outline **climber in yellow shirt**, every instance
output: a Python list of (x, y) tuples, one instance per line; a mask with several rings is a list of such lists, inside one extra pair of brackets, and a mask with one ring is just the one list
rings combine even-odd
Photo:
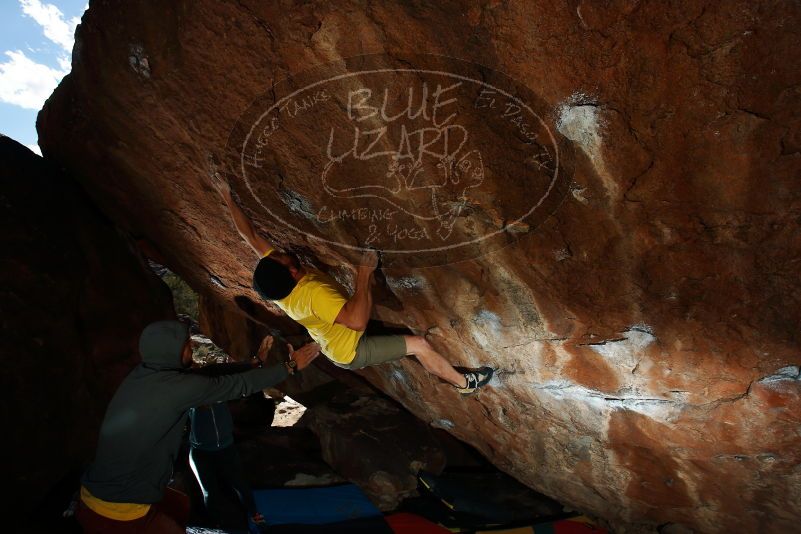
[(414, 355), (426, 370), (454, 386), (462, 395), (471, 393), (490, 382), (494, 369), (486, 367), (464, 373), (459, 372), (422, 337), (413, 335), (371, 336), (363, 335), (370, 317), (372, 308), (371, 286), (379, 258), (374, 250), (365, 253), (357, 269), (354, 294), (347, 298), (342, 288), (332, 279), (320, 271), (302, 266), (294, 255), (278, 251), (256, 231), (251, 221), (232, 197), (229, 182), (212, 168), (211, 181), (227, 205), (237, 230), (260, 258), (253, 276), (254, 289), (265, 299), (273, 302), (290, 317), (305, 327), (313, 339), (320, 345), (322, 353), (338, 366), (353, 369), (376, 365)]

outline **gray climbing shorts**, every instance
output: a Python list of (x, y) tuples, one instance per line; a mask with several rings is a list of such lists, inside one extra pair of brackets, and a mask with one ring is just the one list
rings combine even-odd
[(400, 359), (406, 356), (406, 344), (404, 336), (400, 335), (392, 335), (390, 336), (362, 336), (359, 341), (356, 348), (356, 354), (352, 362), (348, 364), (342, 364), (334, 362), (338, 366), (349, 369), (359, 369), (364, 367), (373, 366)]

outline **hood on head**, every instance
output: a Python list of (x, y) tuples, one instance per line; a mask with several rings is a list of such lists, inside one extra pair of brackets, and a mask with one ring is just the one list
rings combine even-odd
[(139, 342), (139, 349), (143, 363), (166, 368), (182, 368), (181, 355), (185, 344), (190, 336), (189, 327), (180, 321), (170, 320), (151, 323), (142, 332)]

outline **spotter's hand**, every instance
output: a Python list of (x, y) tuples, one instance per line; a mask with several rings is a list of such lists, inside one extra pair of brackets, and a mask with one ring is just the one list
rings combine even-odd
[(297, 361), (297, 370), (302, 370), (310, 364), (320, 353), (320, 346), (316, 343), (308, 343), (296, 351), (291, 344), (287, 344), (289, 351), (289, 359)]
[(257, 353), (257, 357), (260, 362), (265, 363), (268, 354), (274, 342), (273, 336), (269, 335), (263, 339), (260, 345)]

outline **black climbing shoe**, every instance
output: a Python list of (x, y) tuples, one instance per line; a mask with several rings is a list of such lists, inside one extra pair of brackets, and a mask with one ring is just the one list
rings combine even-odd
[(466, 395), (474, 392), (481, 387), (487, 384), (492, 378), (494, 371), (491, 367), (481, 367), (479, 370), (463, 373), (467, 381), (466, 387), (456, 387), (460, 394)]

